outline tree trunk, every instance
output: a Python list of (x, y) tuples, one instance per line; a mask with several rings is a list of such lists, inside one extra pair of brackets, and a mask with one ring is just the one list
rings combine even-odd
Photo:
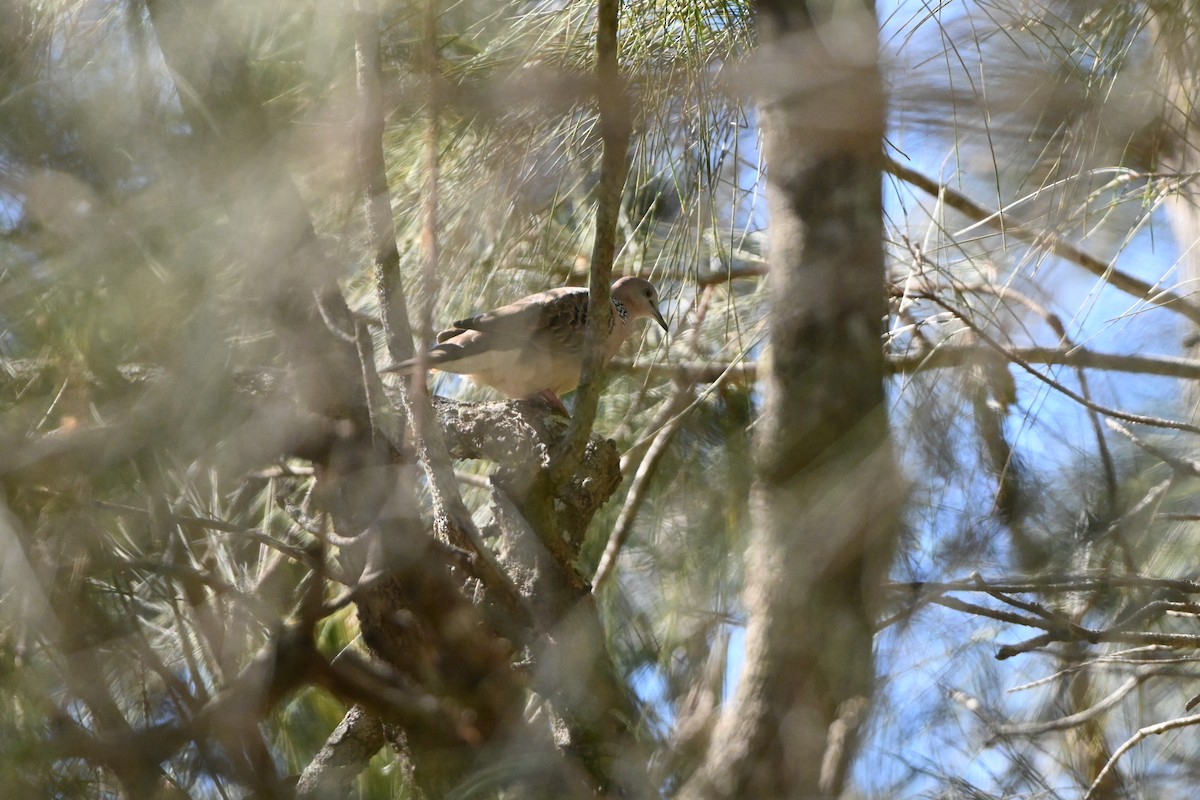
[(885, 102), (877, 65), (873, 10), (868, 3), (818, 19), (818, 4), (779, 1), (759, 4), (760, 57), (753, 67), (754, 85), (775, 87), (760, 96), (770, 206), (771, 366), (766, 383), (766, 408), (758, 429), (756, 481), (744, 600), (749, 617), (745, 666), (736, 695), (721, 716), (706, 763), (684, 791), (685, 797), (819, 797), (839, 794), (873, 685), (872, 635), (876, 593), (887, 572), (895, 535), (900, 485), (888, 438), (880, 332), (885, 309), (882, 239), (881, 179)]

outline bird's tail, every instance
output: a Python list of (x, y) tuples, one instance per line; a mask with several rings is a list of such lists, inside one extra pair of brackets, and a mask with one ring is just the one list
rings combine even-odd
[(410, 374), (418, 368), (418, 360), (415, 358), (410, 358), (400, 362), (387, 365), (378, 370), (380, 374), (393, 374), (397, 373)]
[(453, 359), (453, 353), (444, 346), (438, 345), (426, 353), (424, 358), (413, 357), (384, 367), (378, 371), (382, 374), (392, 374), (397, 373), (410, 374), (420, 368), (422, 364), (426, 369), (442, 368), (442, 364)]

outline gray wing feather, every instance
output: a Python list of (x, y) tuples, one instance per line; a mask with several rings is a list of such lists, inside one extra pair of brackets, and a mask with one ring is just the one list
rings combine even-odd
[(559, 288), (536, 294), (495, 310), (454, 322), (450, 328), (439, 333), (437, 339), (439, 343), (446, 343), (468, 331), (477, 331), (485, 335), (476, 341), (487, 349), (513, 349), (532, 347), (536, 349), (558, 351), (582, 348), (587, 315), (587, 290), (579, 288)]

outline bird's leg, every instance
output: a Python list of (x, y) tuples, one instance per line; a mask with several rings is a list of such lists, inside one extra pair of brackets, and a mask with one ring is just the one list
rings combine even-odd
[(526, 398), (531, 401), (545, 404), (551, 411), (559, 413), (563, 416), (569, 418), (570, 415), (559, 397), (551, 389), (544, 389)]

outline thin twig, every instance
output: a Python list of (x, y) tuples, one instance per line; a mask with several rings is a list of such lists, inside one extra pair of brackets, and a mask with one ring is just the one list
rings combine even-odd
[[(394, 364), (413, 355), (413, 336), (407, 315), (399, 267), (400, 263), (383, 151), (383, 114), (379, 81), (380, 59), (378, 50), (379, 14), (371, 0), (356, 0), (356, 66), (360, 107), (358, 157), (366, 192), (366, 212), (373, 249), (372, 257), (389, 357)], [(478, 531), (462, 499), (454, 476), (453, 465), (422, 380), (416, 387), (402, 386), (401, 396), (414, 432), (414, 443), (421, 464), (428, 476), (436, 519), (443, 523), (452, 543), (473, 551), (476, 574), (499, 599), (523, 620), (531, 619), (527, 606)], [(436, 209), (425, 209), (422, 220), (428, 225), (436, 225)], [(427, 253), (426, 261), (436, 256)]]
[(1056, 731), (1067, 730), (1084, 724), (1099, 716), (1114, 706), (1151, 676), (1149, 672), (1139, 672), (1128, 679), (1106, 697), (1083, 711), (1048, 721), (1032, 723), (1012, 724), (997, 726), (991, 733), (990, 739), (1014, 736), (1034, 736)]
[(1096, 794), (1100, 786), (1114, 768), (1119, 758), (1143, 740), (1151, 736), (1158, 735), (1176, 729), (1200, 724), (1200, 713), (1170, 720), (1141, 728), (1131, 737), (1116, 749), (1089, 787), (1082, 800), (1091, 800)]
[(987, 585), (978, 577), (981, 586), (986, 593), (1005, 604), (1042, 618), (1055, 627), (1067, 630), (1075, 637), (1086, 638), (1089, 632), (1084, 628), (1039, 603), (1021, 600)]
[[(1010, 347), (1005, 351), (1031, 364), (1101, 370), (1193, 380), (1200, 379), (1200, 360), (1163, 355), (1105, 353), (1082, 347)], [(711, 383), (726, 374), (727, 381), (753, 383), (758, 379), (759, 366), (757, 362), (687, 361), (669, 363), (649, 363), (618, 360), (611, 365), (614, 370), (694, 383)], [(891, 374), (906, 374), (930, 370), (954, 368), (973, 365), (993, 349), (977, 345), (940, 344), (930, 349), (888, 354), (885, 369)]]
[[(162, 520), (167, 523), (187, 527), (192, 526), (227, 534), (242, 536), (261, 545), (271, 548), (296, 561), (312, 566), (312, 555), (302, 548), (289, 545), (259, 530), (212, 517), (187, 514), (169, 514)], [(147, 516), (151, 513), (145, 508), (92, 498), (86, 502), (93, 507), (121, 513)], [(60, 493), (42, 489), (36, 489), (32, 491), (54, 497), (63, 497)]]
[(1034, 368), (1031, 363), (1020, 357), (988, 334), (967, 315), (935, 294), (930, 293), (923, 296), (947, 310), (966, 325), (978, 338), (1031, 375), (1084, 407), (1098, 412), (1106, 416), (1134, 423), (1200, 434), (1200, 426), (1180, 421), (1125, 412), (1098, 404), (1069, 388), (1060, 382)]
[(1142, 439), (1123, 426), (1112, 420), (1107, 420), (1108, 427), (1129, 439), (1136, 445), (1171, 467), (1176, 472), (1187, 477), (1200, 477), (1200, 461), (1172, 454)]
[(1162, 289), (1122, 271), (1068, 243), (1060, 237), (1047, 231), (1030, 230), (1027, 226), (1010, 224), (1003, 212), (993, 212), (950, 187), (888, 158), (885, 169), (892, 174), (980, 224), (1034, 246), (1045, 247), (1052, 253), (1081, 267), (1107, 282), (1111, 286), (1148, 303), (1168, 309), (1184, 316), (1195, 324), (1200, 325), (1200, 307), (1187, 297), (1169, 289)]
[[(1200, 360), (1168, 356), (1104, 353), (1081, 347), (1067, 349), (1059, 347), (1014, 347), (1004, 350), (1029, 363), (1114, 371), (1194, 380), (1200, 378)], [(954, 345), (942, 344), (933, 349), (888, 356), (887, 367), (894, 373), (904, 373), (969, 365), (979, 360), (981, 347), (977, 345)], [(714, 365), (696, 365), (712, 369)]]
[(601, 165), (597, 189), (596, 221), (589, 276), (589, 295), (584, 359), (573, 417), (556, 457), (553, 472), (557, 483), (572, 471), (591, 433), (597, 413), (603, 357), (602, 351), (612, 319), (611, 286), (621, 200), (628, 171), (628, 150), (631, 133), (629, 103), (618, 65), (618, 48), (619, 0), (597, 0), (596, 81), (599, 121), (602, 143)]
[[(1076, 345), (1059, 316), (1032, 298), (1007, 286), (1000, 286), (989, 283), (964, 283), (949, 275), (953, 287), (960, 292), (990, 293), (1002, 301), (1013, 300), (1023, 305), (1043, 319), (1059, 338), (1059, 346), (1069, 351), (1074, 350)], [(1104, 435), (1102, 423), (1098, 412), (1089, 409), (1088, 416), (1097, 444), (1097, 449), (1105, 474), (1109, 513), (1110, 517), (1118, 492), (1116, 469)], [(1075, 365), (1076, 374), (1082, 396), (1091, 402), (1092, 398), (1085, 368)], [(928, 259), (914, 246), (914, 254), (922, 263), (929, 264)]]
[[(1031, 579), (1027, 582), (990, 583), (977, 576), (965, 581), (934, 584), (891, 584), (892, 589), (907, 588), (914, 593), (929, 592), (918, 597), (911, 607), (882, 621), (880, 629), (910, 616), (917, 607), (931, 604), (1011, 624), (1039, 629), (1042, 633), (1028, 640), (999, 648), (995, 657), (1001, 660), (1042, 648), (1053, 642), (1083, 641), (1090, 643), (1121, 643), (1135, 645), (1161, 645), (1176, 648), (1200, 649), (1200, 635), (1127, 629), (1124, 621), (1110, 628), (1088, 628), (1061, 618), (1038, 605), (1006, 597), (1006, 593), (1038, 592), (1043, 593), (1097, 591), (1121, 586), (1151, 589), (1168, 589), (1191, 594), (1200, 593), (1200, 585), (1193, 581), (1149, 578), (1141, 576), (1110, 576), (1100, 579), (1082, 577), (1041, 579)], [(950, 596), (950, 592), (979, 592), (995, 597), (1012, 606), (1029, 612), (1032, 617), (1001, 609), (991, 608)], [(1191, 614), (1192, 604), (1163, 605), (1156, 601), (1147, 605), (1148, 612), (1181, 610)]]
[[(611, 533), (592, 581), (592, 593), (597, 593), (613, 572), (621, 550), (632, 530), (633, 521), (645, 497), (646, 488), (669, 444), (685, 418), (683, 414), (675, 414), (661, 427), (641, 460), (620, 513)], [(686, 402), (687, 395), (681, 391), (675, 395), (676, 399), (675, 405), (679, 405), (679, 398)]]
[(1165, 652), (1174, 652), (1174, 648), (1158, 645), (1151, 645), (1124, 649), (1071, 663), (1045, 676), (1005, 689), (1008, 694), (1039, 688), (1080, 671), (1104, 665), (1135, 665), (1139, 668), (1148, 665), (1154, 665), (1156, 674), (1167, 670), (1158, 670), (1160, 666), (1183, 663), (1195, 663), (1196, 657), (1149, 658), (1141, 659), (1132, 656), (1143, 653), (1150, 655)]
[[(1011, 593), (1088, 592), (1114, 588), (1131, 587), (1152, 590), (1165, 590), (1188, 594), (1200, 594), (1200, 582), (1187, 579), (1160, 578), (1138, 575), (1103, 575), (1095, 576), (1085, 574), (1081, 575), (1052, 575), (1041, 577), (1024, 577), (996, 580), (984, 580), (984, 585), (996, 590)], [(885, 588), (894, 591), (903, 591), (911, 593), (925, 592), (935, 594), (954, 592), (984, 592), (978, 579), (972, 576), (964, 579), (940, 582), (926, 582), (920, 581), (888, 584)]]

